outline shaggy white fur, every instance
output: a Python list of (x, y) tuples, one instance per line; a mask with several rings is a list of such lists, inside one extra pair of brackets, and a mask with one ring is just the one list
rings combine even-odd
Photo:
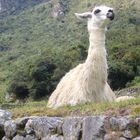
[(131, 96), (123, 96), (116, 98), (115, 102), (116, 101), (117, 102), (129, 100), (136, 99), (135, 97)]
[(111, 89), (107, 82), (107, 68), (108, 68), (107, 64), (105, 44), (105, 39), (106, 25), (111, 18), (111, 21), (114, 17), (113, 9), (109, 7), (104, 6), (100, 6), (94, 8), (93, 12), (88, 12), (80, 14), (76, 14), (77, 18), (87, 19), (88, 21), (89, 40), (90, 44), (86, 61), (82, 64), (80, 64), (65, 75), (60, 82), (55, 90), (50, 97), (48, 103), (48, 107), (56, 108), (57, 107), (65, 105), (74, 105), (87, 102), (106, 102), (115, 100), (115, 95)]

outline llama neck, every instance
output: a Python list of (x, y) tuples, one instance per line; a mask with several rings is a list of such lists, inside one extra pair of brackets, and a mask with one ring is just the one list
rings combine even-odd
[(88, 54), (86, 62), (89, 61), (94, 62), (92, 61), (100, 57), (104, 59), (105, 60), (106, 60), (106, 56), (105, 41), (105, 31), (106, 33), (105, 29), (94, 29), (90, 31), (89, 32), (89, 43), (90, 43), (89, 47)]
[(89, 45), (88, 55), (92, 55), (92, 51), (95, 49), (100, 49), (100, 50), (105, 48), (105, 31), (106, 33), (105, 29), (100, 29), (96, 28), (98, 29), (94, 29), (90, 31), (89, 32), (89, 39), (90, 47)]
[[(104, 81), (104, 82), (107, 81), (107, 61), (106, 57), (105, 40), (105, 29), (93, 29), (93, 30), (89, 32), (89, 37), (90, 45), (89, 47), (87, 59), (85, 63), (90, 67), (90, 71), (89, 73), (91, 78), (96, 75), (97, 76), (99, 80)], [(95, 70), (96, 68), (96, 72)]]

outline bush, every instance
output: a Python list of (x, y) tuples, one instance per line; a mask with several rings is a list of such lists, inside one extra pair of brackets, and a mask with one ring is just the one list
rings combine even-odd
[(30, 77), (31, 75), (31, 84), (32, 82), (30, 89), (30, 97), (35, 100), (41, 99), (42, 97), (50, 95), (50, 93), (54, 90), (55, 86), (53, 79), (54, 71), (56, 68), (56, 66), (55, 65), (50, 63), (46, 61), (41, 61), (43, 62), (39, 62), (39, 64), (33, 68), (33, 72), (32, 70)]
[(119, 63), (114, 62), (113, 64), (112, 62), (109, 66), (109, 76), (108, 76), (111, 87), (115, 90), (123, 88), (125, 88), (126, 84), (134, 79), (135, 75), (134, 71), (133, 71), (131, 66), (125, 65), (126, 64), (119, 62), (121, 63)]
[(132, 82), (127, 84), (127, 86), (140, 86), (140, 76), (136, 76)]
[(42, 97), (50, 95), (50, 94), (56, 85), (54, 83), (56, 83), (56, 81), (54, 82), (52, 76), (53, 78), (54, 71), (56, 68), (56, 66), (55, 65), (50, 63), (45, 60), (44, 60), (37, 62), (38, 64), (32, 66), (32, 68), (28, 69), (30, 68), (22, 69), (22, 70), (17, 72), (13, 77), (14, 78), (10, 81), (10, 85), (7, 91), (8, 91), (9, 94), (12, 94), (16, 96), (16, 99), (18, 99), (22, 100), (27, 98), (28, 97), (29, 97), (36, 100), (39, 99), (43, 98)]
[(26, 74), (22, 72), (18, 72), (14, 77), (10, 83), (11, 83), (10, 86), (9, 85), (7, 92), (8, 90), (8, 93), (15, 97), (17, 98), (15, 99), (19, 99), (21, 100), (25, 99), (29, 96), (28, 81), (29, 80), (27, 75), (24, 75)]

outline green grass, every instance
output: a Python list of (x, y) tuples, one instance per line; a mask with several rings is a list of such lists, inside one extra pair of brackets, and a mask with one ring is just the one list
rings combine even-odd
[[(22, 104), (12, 104), (8, 106), (10, 107), (11, 105), (11, 109), (7, 109), (13, 113), (13, 118), (29, 116), (56, 116), (60, 117), (73, 116), (85, 116), (98, 115), (117, 116), (121, 115), (122, 116), (126, 115), (135, 116), (139, 116), (140, 114), (140, 99), (132, 99), (134, 100), (130, 100), (117, 103), (118, 102), (106, 103), (97, 103), (99, 104), (92, 103), (82, 104), (75, 106), (66, 106), (55, 109), (51, 109), (47, 107), (47, 103), (46, 101), (38, 102), (33, 102)], [(3, 107), (5, 106), (7, 105), (3, 105)]]

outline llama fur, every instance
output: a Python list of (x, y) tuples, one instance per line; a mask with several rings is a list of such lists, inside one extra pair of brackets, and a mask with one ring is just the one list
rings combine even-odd
[[(65, 105), (74, 105), (87, 102), (105, 102), (112, 101), (115, 99), (115, 95), (111, 89), (107, 82), (107, 70), (108, 66), (107, 65), (105, 43), (105, 35), (106, 29), (104, 25), (101, 25), (104, 27), (98, 27), (97, 29), (97, 25), (93, 22), (95, 22), (92, 16), (93, 13), (87, 12), (86, 13), (80, 14), (76, 14), (77, 17), (87, 19), (88, 21), (89, 40), (90, 44), (86, 61), (82, 64), (80, 64), (65, 75), (60, 82), (55, 90), (50, 97), (48, 102), (48, 106), (54, 108)], [(106, 15), (107, 11), (105, 11), (111, 9), (108, 7), (99, 7), (99, 8), (104, 10)], [(102, 24), (104, 24), (104, 20), (103, 19)]]
[(76, 16), (80, 19), (82, 19), (87, 20), (88, 26), (89, 37), (89, 41), (90, 45), (89, 44), (88, 54), (87, 58), (83, 64), (79, 64), (78, 66), (71, 70), (63, 77), (50, 97), (48, 103), (48, 107), (55, 108), (66, 105), (74, 105), (89, 102), (99, 103), (100, 102), (111, 102), (115, 100), (116, 98), (114, 93), (111, 89), (107, 82), (107, 78), (108, 76), (107, 71), (108, 67), (107, 62), (107, 55), (105, 47), (105, 40), (106, 26), (110, 19), (113, 19), (114, 17), (113, 9), (109, 7), (103, 6), (99, 6), (94, 8), (92, 12), (88, 12), (80, 14), (76, 14)]
[(122, 102), (128, 100), (132, 100), (137, 99), (135, 97), (131, 96), (121, 96), (115, 99), (117, 100), (114, 101), (118, 102)]

